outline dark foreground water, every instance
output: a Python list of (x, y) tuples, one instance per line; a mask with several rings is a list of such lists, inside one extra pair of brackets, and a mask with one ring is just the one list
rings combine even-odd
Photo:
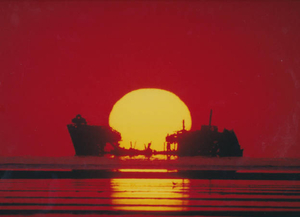
[[(142, 215), (146, 214), (157, 215), (178, 215), (231, 216), (300, 216), (300, 180), (294, 180), (295, 176), (286, 174), (277, 180), (255, 180), (255, 174), (250, 174), (251, 180), (241, 180), (238, 175), (230, 175), (233, 179), (209, 179), (205, 178), (212, 175), (203, 174), (203, 178), (179, 178), (174, 174), (155, 174), (148, 173), (146, 177), (140, 174), (136, 178), (130, 173), (126, 179), (127, 174), (114, 178), (59, 178), (55, 172), (46, 172), (54, 178), (17, 178), (0, 180), (0, 215), (16, 215), (41, 214), (49, 216), (56, 215), (75, 215), (79, 214), (92, 215), (98, 214), (115, 215)], [(70, 172), (59, 172), (65, 175)], [(14, 172), (16, 178), (18, 172)]]
[(246, 171), (214, 170), (207, 171), (185, 170), (148, 169), (126, 170), (122, 169), (114, 170), (73, 170), (67, 169), (61, 170), (45, 169), (33, 170), (21, 169), (17, 166), (13, 169), (0, 171), (0, 215), (8, 215), (21, 216), (25, 215), (46, 216), (84, 216), (105, 215), (110, 216), (114, 215), (141, 216), (148, 215), (162, 216), (173, 215), (188, 216), (192, 215), (205, 216), (300, 216), (300, 174), (296, 171), (275, 171), (271, 170), (257, 171), (250, 170)]

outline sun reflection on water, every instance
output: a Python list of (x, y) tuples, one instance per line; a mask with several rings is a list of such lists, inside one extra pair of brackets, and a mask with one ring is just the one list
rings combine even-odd
[(147, 179), (111, 179), (111, 187), (112, 193), (111, 197), (113, 206), (115, 210), (127, 210), (138, 211), (142, 210), (147, 211), (182, 211), (186, 210), (189, 200), (185, 199), (189, 197), (189, 193), (190, 183), (189, 179)]
[(174, 160), (178, 159), (178, 156), (172, 155), (168, 155), (158, 154), (156, 155), (151, 155), (150, 157), (143, 155), (126, 156), (120, 156), (119, 159), (122, 160), (133, 160), (131, 159), (138, 160), (147, 160), (151, 161), (158, 160)]
[(115, 170), (119, 172), (124, 172), (124, 173), (128, 172), (132, 172), (137, 173), (135, 172), (141, 173), (139, 172), (144, 173), (171, 173), (178, 172), (178, 170), (174, 170), (162, 169), (118, 169), (120, 170)]

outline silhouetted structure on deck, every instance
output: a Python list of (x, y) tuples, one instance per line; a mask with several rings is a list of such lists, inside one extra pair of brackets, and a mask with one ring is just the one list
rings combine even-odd
[(185, 131), (184, 120), (183, 123), (183, 129), (174, 134), (166, 136), (167, 148), (167, 152), (171, 152), (170, 148), (172, 144), (177, 146), (176, 155), (181, 156), (197, 156), (195, 155), (204, 156), (208, 156), (217, 157), (215, 156), (224, 157), (241, 157), (243, 154), (243, 149), (241, 149), (239, 143), (235, 134), (233, 130), (224, 129), (223, 132), (218, 132), (217, 126), (212, 126), (211, 123), (212, 114), (212, 110), (211, 110), (209, 122), (209, 125), (202, 125), (200, 130), (194, 131)]
[(86, 120), (79, 115), (77, 115), (76, 118), (72, 119), (73, 124), (67, 125), (75, 150), (76, 156), (99, 156), (105, 154), (104, 149), (107, 143), (110, 143), (115, 149), (119, 146), (118, 142), (121, 140), (121, 136), (119, 132), (116, 131), (109, 127), (101, 126), (95, 126), (87, 125)]

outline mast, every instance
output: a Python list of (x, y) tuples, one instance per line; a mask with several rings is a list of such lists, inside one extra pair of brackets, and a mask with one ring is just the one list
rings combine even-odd
[(212, 115), (212, 108), (210, 112), (209, 127), (211, 127), (211, 123)]

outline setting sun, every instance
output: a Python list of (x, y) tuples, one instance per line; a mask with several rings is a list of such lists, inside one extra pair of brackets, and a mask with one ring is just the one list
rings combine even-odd
[(148, 88), (150, 89), (139, 89), (128, 93), (115, 103), (109, 117), (109, 125), (114, 129), (120, 132), (122, 137), (121, 147), (129, 148), (131, 143), (137, 149), (144, 149), (145, 145), (152, 142), (151, 148), (155, 150), (160, 151), (164, 149), (164, 144), (166, 135), (182, 129), (183, 125), (181, 121), (185, 120), (185, 130), (191, 130), (191, 117), (189, 109), (179, 97), (172, 93), (165, 90)]

